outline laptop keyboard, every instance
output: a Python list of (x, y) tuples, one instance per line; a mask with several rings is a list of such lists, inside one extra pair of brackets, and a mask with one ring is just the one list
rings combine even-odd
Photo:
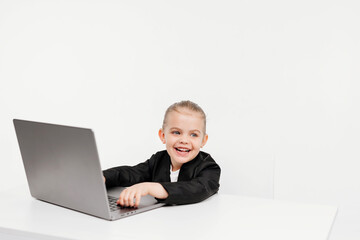
[(116, 203), (118, 199), (118, 198), (110, 196), (108, 196), (109, 206), (110, 207), (110, 211), (115, 211), (121, 209), (121, 206), (117, 205), (117, 203)]

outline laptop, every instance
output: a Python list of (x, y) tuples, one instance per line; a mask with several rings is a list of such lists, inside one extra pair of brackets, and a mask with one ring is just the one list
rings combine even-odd
[(93, 131), (91, 129), (67, 126), (23, 120), (17, 119), (13, 119), (14, 124), (20, 150), (31, 195), (36, 199), (74, 210), (108, 220), (114, 220), (126, 217), (163, 206), (163, 203), (158, 203), (156, 199), (150, 195), (142, 197), (138, 208), (123, 208), (116, 205), (116, 202), (123, 188), (118, 187), (110, 189), (106, 189), (104, 182)]

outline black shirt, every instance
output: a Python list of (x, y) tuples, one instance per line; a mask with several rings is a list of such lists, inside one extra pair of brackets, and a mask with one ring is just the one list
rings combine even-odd
[(106, 187), (121, 186), (126, 187), (143, 182), (157, 182), (161, 184), (168, 193), (168, 198), (164, 199), (156, 199), (160, 202), (168, 204), (186, 204), (199, 202), (218, 192), (219, 186), (219, 182), (221, 170), (219, 166), (208, 153), (200, 151), (198, 155), (192, 160), (182, 165), (177, 182), (170, 182), (170, 170), (171, 160), (166, 150), (155, 153), (149, 160), (132, 167), (128, 166), (121, 166), (102, 171), (106, 179)]

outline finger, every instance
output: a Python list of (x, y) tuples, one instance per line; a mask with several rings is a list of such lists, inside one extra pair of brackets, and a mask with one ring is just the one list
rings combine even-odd
[(136, 194), (136, 199), (134, 207), (138, 208), (137, 207), (139, 206), (141, 198), (141, 194), (139, 193)]
[(127, 199), (127, 206), (132, 207), (134, 206), (134, 200), (136, 192), (136, 191), (132, 189), (133, 190), (129, 190), (128, 192)]
[(123, 206), (123, 201), (121, 196), (119, 196), (119, 198), (116, 203), (119, 205)]
[(124, 206), (124, 202), (125, 204), (124, 199), (126, 189), (124, 189), (121, 193), (117, 202), (119, 205)]
[(130, 195), (129, 190), (126, 190), (124, 194), (124, 206), (129, 206), (129, 193)]
[(134, 207), (134, 200), (136, 192), (131, 192), (129, 195), (129, 199), (128, 200), (129, 202), (129, 206)]

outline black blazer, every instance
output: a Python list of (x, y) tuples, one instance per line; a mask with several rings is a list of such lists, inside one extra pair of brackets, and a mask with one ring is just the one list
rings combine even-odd
[(171, 160), (166, 150), (155, 153), (149, 160), (132, 167), (128, 166), (121, 166), (102, 171), (106, 179), (106, 187), (120, 186), (127, 187), (142, 182), (157, 182), (161, 184), (168, 193), (168, 198), (164, 199), (156, 199), (160, 202), (168, 204), (187, 204), (199, 202), (218, 192), (219, 186), (219, 182), (221, 169), (208, 153), (200, 151), (196, 158), (182, 165), (177, 182), (170, 182), (170, 168)]

